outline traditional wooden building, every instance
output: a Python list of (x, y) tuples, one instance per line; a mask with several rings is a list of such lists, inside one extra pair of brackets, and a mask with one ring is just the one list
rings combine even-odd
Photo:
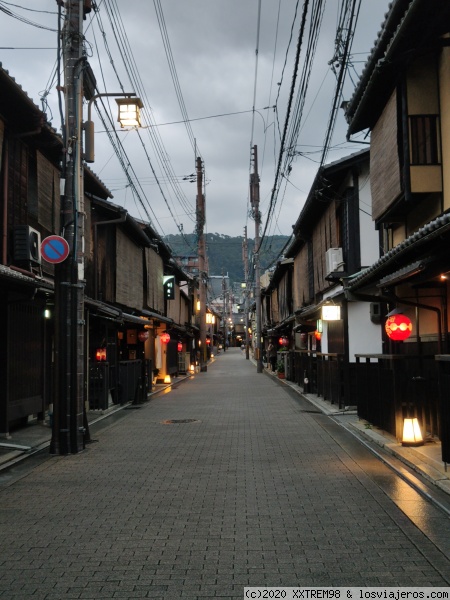
[[(351, 392), (351, 372), (355, 359), (354, 354), (368, 348), (381, 352), (380, 320), (371, 318), (369, 305), (359, 302), (349, 307), (344, 294), (344, 281), (378, 258), (377, 234), (370, 218), (369, 150), (363, 150), (322, 167), (318, 171), (304, 206), (294, 226), (293, 238), (263, 293), (268, 337), (290, 351), (279, 356), (286, 361), (285, 369), (287, 378), (298, 383), (304, 391), (319, 394), (329, 401), (344, 406), (356, 401)], [(365, 327), (365, 335), (361, 337), (361, 326)], [(329, 316), (330, 308), (335, 314)]]
[[(194, 295), (193, 283), (172, 258), (170, 250), (150, 226), (135, 219), (123, 208), (112, 203), (112, 195), (91, 169), (84, 164), (84, 205), (85, 217), (84, 272), (85, 371), (85, 407), (103, 410), (114, 404), (147, 400), (158, 361), (161, 374), (174, 374), (186, 369), (179, 359), (179, 341), (187, 354), (196, 330), (192, 307)], [(54, 376), (54, 283), (55, 265), (44, 258), (41, 243), (52, 235), (60, 236), (60, 170), (64, 143), (41, 111), (9, 74), (0, 65), (0, 223), (2, 234), (2, 246), (0, 266), (0, 290), (2, 345), (0, 352), (0, 385), (4, 391), (0, 399), (0, 435), (7, 436), (17, 427), (26, 424), (31, 417), (43, 422), (47, 413), (51, 413)], [(170, 358), (158, 352), (161, 335), (168, 330), (177, 332), (177, 342), (174, 335)], [(167, 278), (172, 281), (173, 298), (168, 296)]]
[(449, 362), (448, 288), (450, 228), (450, 42), (450, 5), (445, 0), (435, 0), (432, 11), (427, 0), (397, 0), (391, 3), (384, 23), (352, 97), (346, 106), (349, 137), (366, 130), (371, 134), (370, 164), (372, 199), (372, 216), (378, 232), (382, 256), (369, 267), (346, 282), (345, 293), (349, 302), (360, 301), (380, 306), (384, 324), (387, 315), (401, 313), (411, 321), (411, 336), (404, 341), (394, 341), (384, 332), (381, 353), (364, 352), (359, 355), (357, 387), (364, 401), (359, 406), (361, 416), (401, 438), (403, 419), (418, 416), (424, 437), (441, 438), (444, 461), (450, 461), (450, 417), (447, 403), (450, 379)]
[(0, 435), (7, 436), (14, 427), (26, 421), (29, 414), (37, 414), (41, 420), (50, 401), (51, 387), (51, 329), (47, 317), (51, 310), (53, 291), (53, 267), (43, 262), (41, 255), (41, 240), (59, 229), (60, 202), (59, 178), (62, 141), (45, 116), (4, 68), (0, 64), (0, 223), (2, 234), (2, 243), (0, 273), (0, 328), (2, 335), (0, 354), (0, 384), (2, 391), (0, 402)]

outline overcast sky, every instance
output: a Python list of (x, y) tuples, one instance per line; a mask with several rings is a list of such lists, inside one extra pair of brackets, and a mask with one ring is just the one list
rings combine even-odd
[[(262, 0), (258, 38), (258, 0), (236, 0), (97, 0), (98, 13), (91, 12), (84, 22), (88, 59), (96, 77), (99, 92), (137, 91), (144, 101), (144, 123), (147, 129), (119, 133), (129, 164), (130, 177), (138, 179), (140, 199), (133, 193), (98, 116), (94, 110), (96, 154), (92, 169), (112, 192), (114, 203), (124, 206), (137, 218), (150, 219), (160, 235), (194, 231), (196, 184), (182, 178), (195, 172), (195, 155), (202, 156), (206, 175), (206, 230), (232, 236), (243, 235), (244, 226), (248, 227), (248, 237), (254, 238), (254, 221), (248, 216), (249, 202), (250, 146), (258, 146), (261, 208), (264, 226), (275, 177), (275, 172), (291, 82), (303, 3), (299, 2), (298, 15), (294, 22), (296, 0)], [(333, 57), (340, 0), (327, 0), (296, 148), (289, 180), (283, 179), (267, 233), (290, 235), (317, 171), (331, 107), (336, 79), (328, 62)], [(10, 10), (16, 17), (0, 12), (2, 35), (0, 61), (40, 108), (42, 94), (47, 99), (49, 120), (58, 132), (61, 128), (54, 78), (57, 55), (57, 0), (17, 0), (13, 3), (0, 1), (0, 8)], [(344, 89), (344, 99), (348, 99), (374, 43), (388, 7), (388, 0), (363, 0), (352, 49), (352, 68)], [(327, 162), (331, 162), (364, 147), (346, 142), (346, 124), (340, 109)], [(162, 9), (172, 59), (191, 129), (191, 137), (185, 125), (169, 67), (156, 10), (158, 6)], [(167, 184), (167, 168), (176, 184)], [(126, 52), (128, 70), (119, 51)], [(289, 52), (288, 47), (292, 27), (292, 40)], [(156, 139), (159, 151), (153, 147)]]

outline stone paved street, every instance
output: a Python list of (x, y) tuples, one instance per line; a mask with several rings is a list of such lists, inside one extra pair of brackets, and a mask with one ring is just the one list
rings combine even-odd
[[(0, 598), (42, 600), (120, 598), (242, 598), (245, 586), (449, 586), (450, 562), (367, 475), (321, 423), (330, 418), (313, 412), (310, 405), (266, 374), (258, 374), (252, 362), (246, 361), (239, 349), (229, 349), (203, 372), (139, 408), (122, 411), (125, 417), (93, 434), (95, 441), (80, 455), (51, 458), (0, 490)], [(448, 527), (448, 518), (442, 516), (443, 527)]]

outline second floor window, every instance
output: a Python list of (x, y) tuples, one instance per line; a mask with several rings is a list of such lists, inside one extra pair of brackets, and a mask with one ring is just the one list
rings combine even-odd
[(411, 165), (435, 165), (439, 163), (438, 141), (437, 120), (437, 115), (415, 115), (410, 117), (411, 145)]

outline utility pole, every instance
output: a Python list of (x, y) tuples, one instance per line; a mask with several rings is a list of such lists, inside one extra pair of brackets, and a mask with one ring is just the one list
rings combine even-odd
[(248, 247), (247, 228), (245, 225), (244, 230), (243, 253), (244, 270), (245, 286), (245, 290), (244, 292), (245, 296), (244, 309), (245, 335), (245, 349), (246, 359), (249, 360), (249, 302), (250, 298), (249, 281), (248, 256)]
[(226, 342), (228, 338), (228, 334), (227, 311), (227, 291), (225, 281), (225, 276), (222, 268), (222, 287), (223, 305), (223, 309), (222, 313), (223, 319), (223, 327), (224, 347), (224, 351), (226, 351)]
[(205, 197), (203, 193), (203, 171), (201, 158), (197, 157), (196, 163), (197, 181), (197, 224), (199, 279), (199, 292), (200, 310), (199, 314), (200, 322), (199, 326), (200, 332), (200, 371), (207, 371), (206, 324), (206, 278), (207, 276), (205, 267), (206, 263), (206, 248), (204, 234), (204, 228), (206, 220), (205, 205)]
[(53, 399), (53, 426), (50, 453), (63, 455), (77, 453), (84, 448), (85, 435), (84, 400), (85, 371), (84, 328), (84, 264), (83, 259), (84, 225), (84, 195), (81, 159), (82, 153), (82, 106), (84, 57), (82, 44), (83, 34), (83, 0), (66, 2), (66, 15), (62, 35), (64, 70), (65, 116), (65, 153), (63, 169), (64, 193), (61, 199), (61, 234), (68, 243), (70, 251), (68, 258), (55, 266), (55, 373)]
[(257, 364), (257, 373), (263, 373), (262, 354), (261, 329), (261, 298), (260, 275), (260, 237), (261, 215), (259, 209), (259, 182), (258, 167), (257, 146), (253, 146), (253, 155), (254, 171), (250, 176), (250, 193), (252, 209), (252, 215), (255, 221), (254, 261), (255, 269), (255, 289), (256, 311), (256, 334), (255, 357)]

